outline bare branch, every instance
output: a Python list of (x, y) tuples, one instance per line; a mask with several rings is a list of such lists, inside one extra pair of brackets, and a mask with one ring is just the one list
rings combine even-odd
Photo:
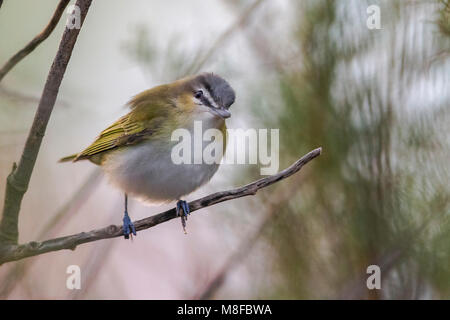
[[(73, 49), (80, 30), (76, 28), (70, 29), (66, 27), (59, 48), (52, 65), (46, 81), (40, 102), (19, 163), (16, 167), (15, 163), (13, 169), (7, 179), (2, 220), (0, 226), (0, 245), (5, 245), (9, 243), (16, 244), (18, 239), (18, 217), (23, 196), (27, 189), (44, 134), (52, 111), (54, 106), (59, 89), (61, 83)], [(81, 19), (80, 23), (82, 24), (92, 0), (78, 0), (76, 4), (80, 9), (81, 13)]]
[[(74, 250), (78, 245), (90, 242), (123, 236), (122, 226), (112, 225), (104, 228), (53, 239), (41, 242), (31, 242), (21, 245), (11, 245), (3, 248), (0, 252), (0, 264), (42, 254), (49, 252), (67, 249)], [(321, 148), (317, 148), (301, 158), (284, 170), (274, 175), (266, 177), (236, 189), (219, 192), (209, 195), (189, 203), (189, 207), (191, 212), (222, 202), (247, 196), (256, 194), (258, 190), (264, 188), (282, 180), (296, 173), (307, 163), (321, 154)], [(175, 208), (166, 211), (134, 222), (137, 231), (144, 230), (173, 219), (177, 217)]]
[[(20, 102), (20, 105), (35, 103), (39, 103), (40, 99), (40, 96), (26, 93), (24, 93), (11, 89), (8, 88), (0, 84), (0, 96), (4, 96), (6, 98), (10, 99), (14, 102)], [(66, 107), (70, 106), (69, 102), (61, 99), (58, 99), (58, 104), (62, 107)]]
[(25, 57), (29, 54), (41, 43), (46, 40), (55, 28), (59, 21), (64, 11), (70, 0), (61, 0), (58, 5), (50, 21), (46, 27), (36, 36), (22, 49), (10, 58), (3, 66), (0, 70), (0, 82), (8, 72), (18, 63)]
[(8, 89), (3, 86), (0, 85), (0, 95), (16, 100), (20, 100), (21, 102), (30, 103), (36, 103), (40, 100), (38, 96), (34, 96), (27, 94), (25, 94)]
[[(59, 209), (57, 211), (41, 230), (36, 237), (39, 240), (45, 239), (53, 235), (61, 228), (63, 224), (67, 224), (76, 214), (78, 210), (87, 200), (100, 181), (101, 173), (100, 169), (96, 168), (88, 177), (77, 189), (70, 199)], [(23, 260), (16, 263), (3, 277), (0, 281), (0, 299), (6, 299), (9, 295), (20, 282), (36, 260), (30, 259), (32, 260)]]
[(276, 218), (279, 218), (279, 212), (281, 207), (286, 205), (286, 201), (292, 197), (298, 190), (301, 184), (294, 182), (289, 186), (279, 191), (273, 198), (278, 200), (274, 203), (269, 203), (267, 210), (257, 227), (249, 236), (245, 237), (234, 252), (230, 255), (216, 274), (210, 279), (205, 287), (195, 295), (194, 294), (193, 299), (207, 300), (213, 298), (217, 292), (223, 285), (228, 275), (239, 265), (243, 263), (267, 228), (273, 223)]

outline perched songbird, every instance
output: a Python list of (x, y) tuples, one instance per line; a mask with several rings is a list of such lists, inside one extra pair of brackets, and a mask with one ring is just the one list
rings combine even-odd
[(113, 124), (104, 130), (92, 144), (81, 152), (61, 159), (60, 162), (86, 160), (101, 166), (111, 182), (125, 192), (125, 209), (123, 221), (123, 231), (126, 239), (131, 234), (136, 234), (135, 228), (129, 217), (127, 210), (127, 195), (150, 202), (159, 203), (177, 200), (177, 215), (182, 217), (183, 228), (189, 211), (189, 206), (181, 198), (208, 182), (217, 171), (220, 163), (204, 164), (189, 163), (175, 164), (171, 157), (172, 149), (179, 141), (171, 141), (172, 132), (182, 127), (193, 134), (194, 122), (201, 121), (203, 131), (212, 128), (220, 130), (223, 134), (223, 146), (226, 146), (226, 133), (225, 119), (231, 116), (229, 109), (235, 100), (235, 92), (223, 78), (211, 73), (203, 73), (198, 75), (182, 79), (172, 83), (158, 86), (140, 93), (129, 101), (130, 111)]

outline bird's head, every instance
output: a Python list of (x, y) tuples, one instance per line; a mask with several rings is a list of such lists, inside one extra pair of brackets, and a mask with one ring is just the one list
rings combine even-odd
[(185, 111), (192, 111), (197, 113), (208, 112), (223, 119), (229, 118), (231, 114), (229, 110), (230, 106), (235, 102), (235, 93), (231, 86), (221, 77), (212, 73), (202, 73), (195, 76), (180, 80), (174, 83), (177, 93), (177, 106)]

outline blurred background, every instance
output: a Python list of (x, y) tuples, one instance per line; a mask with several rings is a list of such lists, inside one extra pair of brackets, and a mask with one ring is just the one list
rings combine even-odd
[[(450, 299), (450, 135), (450, 8), (448, 0), (401, 1), (327, 0), (287, 0), (143, 1), (95, 0), (92, 4), (70, 61), (20, 214), (20, 242), (42, 240), (121, 223), (123, 198), (90, 163), (58, 164), (58, 158), (85, 148), (101, 130), (127, 111), (124, 105), (136, 92), (201, 71), (213, 71), (228, 80), (238, 93), (229, 128), (280, 128), (280, 170), (316, 147), (323, 146), (323, 154), (296, 175), (250, 197), (227, 202), (195, 212), (188, 221), (187, 235), (183, 234), (180, 222), (176, 219), (139, 233), (134, 240), (112, 239), (79, 246), (75, 251), (59, 251), (0, 266), (0, 298), (5, 299), (186, 299), (197, 298), (240, 299)], [(53, 34), (0, 82), (0, 200), (3, 204), (6, 176), (19, 158), (64, 27), (65, 13)], [(5, 0), (0, 10), (0, 66), (45, 27), (57, 5), (57, 1)], [(210, 183), (186, 199), (191, 200), (210, 193), (260, 179), (258, 165), (223, 165)], [(138, 220), (174, 206), (150, 207), (131, 200), (130, 215)], [(81, 291), (66, 289), (67, 266), (79, 265), (82, 273)], [(367, 266), (375, 264), (381, 268), (381, 290), (367, 290)], [(368, 5), (380, 6), (381, 29), (370, 30), (366, 25)]]

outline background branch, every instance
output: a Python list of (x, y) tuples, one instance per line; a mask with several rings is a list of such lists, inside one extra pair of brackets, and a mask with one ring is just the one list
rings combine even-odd
[[(67, 202), (60, 208), (57, 211), (41, 230), (36, 237), (36, 239), (41, 240), (52, 237), (55, 233), (71, 220), (79, 210), (82, 205), (85, 204), (101, 180), (101, 171), (97, 167), (80, 186)], [(34, 265), (37, 259), (19, 261), (6, 273), (0, 281), (0, 299), (6, 299), (16, 286), (20, 284), (25, 275)]]
[(293, 197), (299, 190), (299, 187), (303, 184), (298, 181), (295, 181), (289, 185), (285, 184), (283, 189), (279, 190), (276, 194), (271, 194), (271, 198), (275, 199), (275, 201), (268, 204), (266, 211), (259, 224), (250, 235), (245, 237), (240, 243), (236, 250), (230, 255), (217, 272), (208, 282), (205, 287), (200, 290), (197, 294), (193, 296), (193, 299), (199, 299), (204, 300), (213, 299), (216, 293), (220, 290), (229, 274), (233, 272), (249, 255), (265, 231), (272, 225), (276, 218), (279, 218), (279, 214), (282, 208), (287, 205), (287, 201)]
[(248, 23), (249, 19), (257, 8), (265, 1), (263, 0), (256, 0), (243, 12), (233, 24), (220, 35), (214, 43), (209, 49), (199, 60), (194, 62), (187, 70), (186, 74), (192, 74), (198, 71), (201, 67), (205, 65), (207, 61), (211, 58), (221, 45), (227, 41), (235, 31), (242, 27)]
[[(123, 232), (121, 226), (113, 225), (104, 228), (53, 239), (41, 242), (31, 242), (21, 245), (11, 245), (5, 248), (0, 254), (0, 264), (42, 254), (44, 253), (66, 249), (74, 250), (79, 245), (85, 243), (122, 236)], [(305, 155), (290, 166), (284, 170), (274, 175), (263, 178), (241, 187), (235, 189), (214, 193), (189, 203), (189, 207), (191, 212), (225, 201), (256, 194), (259, 190), (280, 181), (296, 173), (307, 163), (321, 154), (321, 148), (318, 148)], [(176, 218), (176, 210), (174, 208), (166, 211), (134, 222), (137, 231), (144, 230), (170, 220)]]
[[(2, 220), (0, 224), (0, 245), (4, 246), (9, 243), (16, 244), (18, 240), (18, 217), (23, 196), (27, 189), (44, 134), (52, 111), (54, 106), (59, 89), (61, 83), (74, 46), (79, 33), (80, 29), (70, 29), (66, 28), (63, 35), (60, 45), (46, 81), (40, 102), (31, 128), (18, 166), (14, 163), (12, 171), (7, 179)], [(80, 26), (82, 25), (92, 0), (78, 0), (76, 4), (80, 9), (81, 17)]]
[[(8, 72), (19, 62), (25, 57), (29, 54), (41, 43), (46, 39), (47, 39), (52, 32), (54, 30), (70, 0), (61, 0), (58, 5), (50, 21), (46, 27), (37, 35), (23, 48), (11, 57), (3, 66), (0, 70), (0, 82)], [(1, 8), (2, 1), (0, 1), (0, 6)]]

